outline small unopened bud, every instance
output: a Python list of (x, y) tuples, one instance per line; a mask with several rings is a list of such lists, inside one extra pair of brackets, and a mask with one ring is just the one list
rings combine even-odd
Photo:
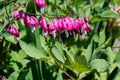
[(15, 36), (18, 37), (19, 37), (19, 32), (17, 28), (10, 25), (7, 27), (7, 30), (10, 34)]

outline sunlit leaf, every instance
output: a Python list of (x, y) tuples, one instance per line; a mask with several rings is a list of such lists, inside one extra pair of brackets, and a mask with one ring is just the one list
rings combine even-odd
[(55, 47), (54, 46), (51, 50), (52, 54), (54, 58), (62, 63), (66, 62), (65, 61), (65, 60), (61, 52)]
[(90, 65), (92, 69), (96, 69), (98, 71), (104, 71), (108, 69), (109, 68), (109, 64), (107, 63), (108, 62), (103, 59), (95, 59), (91, 61), (90, 64)]
[(27, 55), (33, 58), (38, 59), (46, 58), (46, 57), (43, 52), (38, 49), (32, 45), (30, 44), (25, 43), (24, 41), (20, 40), (19, 42), (22, 49)]

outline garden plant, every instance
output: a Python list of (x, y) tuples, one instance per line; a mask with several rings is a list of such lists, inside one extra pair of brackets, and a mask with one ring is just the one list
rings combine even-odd
[(120, 0), (0, 0), (0, 80), (120, 80)]

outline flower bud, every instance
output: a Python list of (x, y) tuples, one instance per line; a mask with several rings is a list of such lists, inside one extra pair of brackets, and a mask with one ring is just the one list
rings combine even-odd
[(25, 15), (24, 11), (20, 10), (20, 11), (15, 10), (13, 14), (14, 18), (16, 18), (16, 20), (17, 20), (21, 19), (25, 17)]
[(20, 19), (19, 12), (20, 11), (15, 10), (13, 14), (14, 18), (16, 18), (16, 20), (19, 20)]
[(25, 16), (25, 12), (22, 10), (20, 10), (19, 13), (20, 18), (24, 18)]
[(34, 0), (35, 5), (39, 7), (44, 8), (46, 7), (46, 3), (45, 0)]
[(30, 17), (29, 16), (25, 16), (24, 19), (24, 24), (27, 26), (31, 26), (29, 25), (30, 21)]
[(10, 34), (15, 36), (18, 37), (19, 37), (19, 32), (17, 28), (16, 27), (12, 27), (10, 24), (7, 28), (7, 30)]
[(42, 28), (45, 34), (47, 31), (47, 25), (46, 21), (43, 17), (42, 15), (40, 18), (40, 25)]

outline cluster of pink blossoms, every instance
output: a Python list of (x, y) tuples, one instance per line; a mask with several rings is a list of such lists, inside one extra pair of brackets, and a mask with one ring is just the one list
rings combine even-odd
[[(82, 35), (83, 31), (84, 33), (88, 33), (90, 30), (90, 26), (88, 22), (88, 18), (87, 17), (83, 18), (85, 19), (79, 18), (75, 20), (74, 19), (70, 17), (66, 17), (61, 19), (52, 19), (54, 20), (49, 23), (51, 24), (47, 24), (46, 20), (45, 20), (43, 15), (40, 16), (40, 21), (37, 20), (36, 17), (32, 16), (28, 16), (25, 12), (21, 10), (19, 11), (15, 10), (13, 15), (16, 20), (24, 19), (23, 20), (23, 21), (25, 25), (33, 28), (34, 29), (38, 27), (40, 25), (44, 32), (44, 35), (50, 34), (54, 34), (53, 35), (57, 33), (55, 32), (59, 32), (61, 33), (65, 32), (67, 34), (67, 38), (69, 35), (74, 35), (75, 31), (76, 32), (81, 35)], [(19, 36), (19, 32), (18, 32), (17, 28), (10, 26), (8, 26), (7, 31), (11, 33), (11, 34), (16, 36), (17, 37)], [(43, 0), (34, 0), (35, 5), (41, 8), (45, 8), (46, 6), (46, 2)]]
[[(39, 22), (38, 21), (34, 16), (30, 16), (26, 15), (24, 11), (20, 10), (20, 11), (15, 10), (13, 14), (14, 18), (17, 20), (23, 19), (25, 25), (28, 26), (35, 28), (37, 28), (39, 26)], [(7, 31), (12, 35), (16, 36), (14, 37), (19, 37), (19, 33), (18, 29), (14, 26), (9, 25), (6, 30)], [(34, 0), (35, 5), (39, 7), (44, 8), (46, 7), (46, 2), (43, 0)]]
[(25, 25), (27, 26), (34, 27), (38, 27), (39, 23), (37, 19), (33, 16), (29, 16), (25, 14), (25, 12), (21, 10), (22, 11), (14, 11), (14, 15), (13, 15), (15, 19), (16, 17), (16, 21), (17, 20), (23, 19)]
[(61, 33), (66, 32), (70, 34), (71, 35), (75, 33), (73, 32), (76, 32), (80, 34), (82, 34), (83, 30), (86, 34), (87, 33), (90, 31), (90, 26), (88, 22), (88, 18), (87, 17), (83, 18), (85, 19), (79, 18), (75, 20), (74, 19), (70, 17), (66, 17), (61, 19), (53, 19), (53, 20), (49, 25), (48, 27), (47, 24), (44, 18), (41, 16), (40, 21), (40, 25), (42, 28), (45, 34), (46, 33), (48, 32), (48, 34), (53, 34), (57, 32), (57, 31)]

